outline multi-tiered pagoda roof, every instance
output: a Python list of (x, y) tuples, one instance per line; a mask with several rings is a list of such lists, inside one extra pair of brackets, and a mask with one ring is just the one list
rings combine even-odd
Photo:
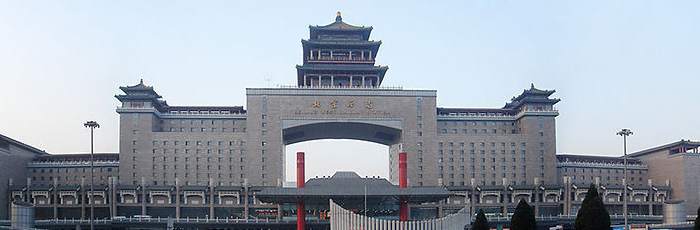
[(375, 66), (375, 61), (381, 42), (369, 40), (372, 27), (356, 26), (343, 22), (339, 11), (334, 22), (324, 26), (309, 26), (310, 36), (308, 40), (302, 40), (304, 65), (297, 65), (298, 81), (298, 86), (309, 87), (379, 87), (388, 68), (384, 66)]

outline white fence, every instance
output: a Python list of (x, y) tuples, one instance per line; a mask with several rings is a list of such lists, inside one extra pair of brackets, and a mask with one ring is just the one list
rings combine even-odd
[(330, 199), (330, 229), (333, 230), (463, 230), (464, 226), (468, 224), (470, 220), (469, 213), (463, 209), (453, 214), (438, 219), (417, 221), (406, 221), (388, 220), (372, 218), (357, 214), (347, 210), (336, 204)]

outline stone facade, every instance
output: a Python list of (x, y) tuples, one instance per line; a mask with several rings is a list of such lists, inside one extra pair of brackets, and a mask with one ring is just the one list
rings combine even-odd
[(685, 200), (686, 204), (686, 214), (691, 215), (696, 214), (697, 207), (700, 207), (700, 154), (698, 150), (700, 146), (700, 142), (685, 140), (675, 142), (629, 154), (631, 158), (638, 159), (649, 167), (649, 178), (654, 181), (665, 183), (673, 188), (671, 197), (675, 200)]
[[(381, 83), (388, 68), (374, 65), (380, 42), (368, 41), (371, 28), (347, 25), (338, 15), (335, 22), (327, 26), (311, 27), (310, 40), (304, 40), (304, 64), (297, 67), (298, 86), (274, 88), (247, 88), (245, 106), (169, 106), (154, 89), (141, 82), (133, 86), (120, 87), (124, 94), (116, 95), (121, 104), (116, 111), (119, 115), (119, 150), (118, 163), (105, 164), (96, 179), (100, 185), (96, 213), (100, 217), (141, 215), (190, 217), (247, 218), (257, 210), (263, 213), (280, 212), (283, 207), (262, 203), (254, 197), (265, 186), (281, 186), (285, 176), (285, 145), (318, 139), (354, 139), (389, 145), (390, 181), (398, 182), (398, 152), (406, 152), (408, 156), (408, 186), (446, 186), (456, 195), (446, 201), (413, 208), (438, 208), (438, 217), (469, 204), (495, 214), (508, 215), (520, 197), (530, 199), (541, 215), (575, 214), (589, 183), (599, 184), (612, 213), (619, 213), (622, 188), (632, 191), (629, 198), (639, 214), (655, 214), (660, 206), (669, 196), (669, 185), (674, 189), (670, 194), (675, 199), (686, 199), (691, 207), (697, 207), (700, 157), (697, 153), (697, 142), (643, 151), (631, 155), (630, 187), (622, 187), (619, 158), (592, 158), (556, 155), (556, 118), (559, 114), (554, 106), (560, 99), (550, 98), (554, 91), (537, 89), (534, 84), (500, 108), (445, 108), (437, 106), (437, 91), (382, 87)], [(0, 176), (5, 181), (12, 178), (15, 184), (0, 204), (7, 208), (7, 201), (16, 198), (35, 203), (42, 218), (84, 218), (88, 196), (82, 174), (83, 160), (79, 167), (65, 161), (59, 164), (41, 157), (24, 167), (34, 157), (45, 153), (0, 135), (0, 167), (17, 173)]]
[(34, 157), (39, 156), (46, 155), (46, 152), (25, 144), (0, 134), (0, 182), (0, 198), (0, 219), (9, 219), (10, 200), (5, 198), (10, 197), (10, 187), (15, 184), (26, 184), (27, 180), (27, 173), (26, 164), (31, 161)]

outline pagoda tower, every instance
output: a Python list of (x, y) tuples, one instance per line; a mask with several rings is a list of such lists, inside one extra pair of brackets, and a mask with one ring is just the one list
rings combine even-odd
[(310, 40), (302, 40), (303, 50), (303, 65), (297, 65), (298, 81), (298, 87), (379, 87), (388, 68), (384, 66), (375, 66), (375, 60), (381, 41), (368, 40), (373, 27), (355, 26), (343, 22), (340, 12), (337, 12), (336, 21), (324, 26), (310, 26)]

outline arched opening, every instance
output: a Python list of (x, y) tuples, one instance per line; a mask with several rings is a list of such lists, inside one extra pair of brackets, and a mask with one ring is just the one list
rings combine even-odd
[(358, 120), (350, 121), (337, 121), (317, 120), (299, 121), (295, 120), (293, 121), (283, 121), (284, 126), (290, 125), (283, 129), (283, 143), (287, 145), (306, 141), (328, 139), (347, 139), (367, 141), (386, 145), (390, 146), (401, 142), (401, 129), (402, 123), (399, 121), (384, 121), (378, 120), (362, 121)]
[(361, 177), (370, 176), (379, 176), (383, 178), (389, 178), (389, 146), (381, 144), (365, 141), (346, 139), (321, 139), (319, 140), (305, 141), (287, 145), (285, 151), (285, 157), (286, 181), (296, 181), (296, 156), (294, 153), (301, 151), (306, 153), (305, 161), (306, 163), (306, 178), (330, 176), (337, 171), (353, 171), (358, 173)]
[(373, 119), (343, 119), (339, 120), (319, 119), (292, 119), (283, 121), (283, 142), (285, 146), (285, 181), (296, 181), (296, 162), (295, 153), (301, 151), (306, 152), (306, 179), (314, 177), (330, 176), (337, 171), (354, 171), (361, 176), (378, 176), (389, 179), (390, 164), (389, 157), (389, 149), (397, 148), (402, 141), (402, 121), (397, 120)]

